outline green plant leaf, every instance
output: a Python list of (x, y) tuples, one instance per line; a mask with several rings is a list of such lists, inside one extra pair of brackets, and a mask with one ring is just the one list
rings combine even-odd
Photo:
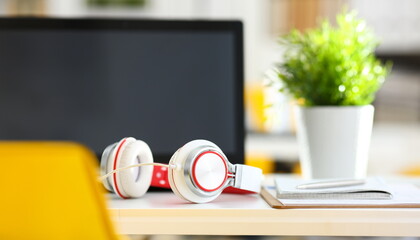
[(283, 82), (281, 91), (288, 93), (296, 99), (301, 99), (305, 106), (326, 105), (336, 105), (340, 106), (353, 105), (368, 105), (374, 100), (375, 94), (382, 85), (391, 68), (391, 63), (382, 64), (374, 55), (375, 49), (378, 45), (378, 41), (374, 34), (367, 26), (364, 20), (358, 18), (355, 12), (344, 13), (337, 15), (337, 27), (333, 27), (328, 21), (323, 21), (319, 27), (305, 32), (294, 30), (279, 40), (279, 44), (285, 46), (284, 61), (277, 65), (278, 79)]

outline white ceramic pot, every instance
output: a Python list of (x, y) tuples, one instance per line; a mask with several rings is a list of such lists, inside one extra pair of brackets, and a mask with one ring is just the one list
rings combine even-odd
[(304, 178), (364, 178), (367, 172), (368, 154), (373, 122), (374, 108), (371, 104), (364, 106), (336, 106), (304, 107), (296, 107), (297, 132), (299, 145), (299, 152), (302, 171)]

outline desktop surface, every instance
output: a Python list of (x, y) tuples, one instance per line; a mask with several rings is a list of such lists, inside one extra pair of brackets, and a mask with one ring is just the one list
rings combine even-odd
[(212, 202), (205, 204), (195, 204), (187, 203), (170, 192), (160, 193), (148, 193), (142, 198), (125, 200), (119, 199), (114, 195), (109, 195), (109, 208), (113, 220), (121, 234), (143, 234), (147, 235), (159, 234), (194, 235), (279, 235), (286, 236), (290, 235), (309, 236), (420, 236), (420, 208), (404, 209), (390, 208), (384, 209), (376, 208), (362, 209), (358, 208), (348, 209), (331, 208), (327, 209), (273, 209), (258, 195), (247, 195), (223, 194)]
[(123, 200), (112, 198), (108, 201), (111, 217), (115, 224), (119, 233), (126, 234), (157, 235), (161, 234), (182, 235), (277, 235), (288, 236), (292, 235), (307, 236), (420, 236), (420, 209), (289, 209), (282, 210), (270, 208), (266, 202), (258, 195), (248, 196), (229, 194), (223, 194), (213, 202), (205, 204), (195, 204), (187, 203), (169, 192), (163, 193), (152, 192), (140, 199)]

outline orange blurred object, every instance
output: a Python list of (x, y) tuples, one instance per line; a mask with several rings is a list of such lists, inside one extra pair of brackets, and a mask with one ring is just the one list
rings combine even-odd
[(266, 132), (267, 130), (265, 124), (266, 119), (265, 110), (265, 102), (264, 87), (261, 82), (253, 82), (246, 85), (245, 94), (245, 102), (246, 108), (249, 114), (250, 122), (251, 126), (255, 131), (260, 132)]
[(95, 165), (96, 157), (90, 150), (80, 144), (68, 142), (0, 142), (0, 159), (2, 167), (0, 179), (3, 195), (0, 200), (0, 239), (40, 239), (44, 240), (53, 239), (118, 239), (110, 221), (101, 189), (96, 179)]

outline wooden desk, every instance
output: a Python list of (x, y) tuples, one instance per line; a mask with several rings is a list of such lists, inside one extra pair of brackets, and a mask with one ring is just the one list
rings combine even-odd
[(114, 196), (110, 196), (109, 207), (114, 221), (120, 234), (159, 234), (192, 235), (275, 235), (340, 236), (420, 236), (420, 209), (293, 209), (281, 210), (271, 209), (260, 196), (224, 194), (209, 204), (189, 204), (179, 199), (171, 192), (158, 193), (153, 192), (140, 199), (122, 200), (118, 199)]

